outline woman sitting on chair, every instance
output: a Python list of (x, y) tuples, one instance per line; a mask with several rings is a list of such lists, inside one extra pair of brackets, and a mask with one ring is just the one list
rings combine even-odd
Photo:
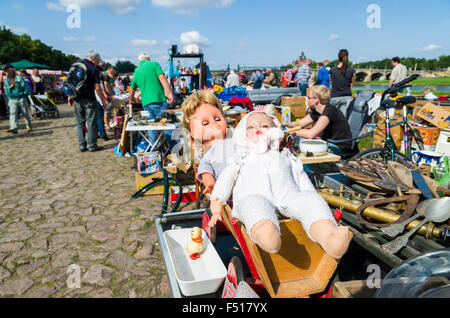
[[(301, 127), (302, 129), (293, 134), (296, 136), (309, 139), (317, 138), (320, 134), (320, 138), (324, 140), (346, 140), (352, 138), (350, 127), (344, 115), (336, 108), (329, 104), (331, 94), (330, 93), (330, 89), (322, 85), (316, 85), (311, 88), (307, 96), (308, 100), (308, 105), (310, 109), (310, 113), (304, 118), (297, 122), (292, 122), (286, 125), (286, 127), (291, 128)], [(329, 144), (329, 147), (333, 153), (342, 156), (352, 151), (352, 141), (348, 141), (337, 144)], [(312, 123), (313, 125), (310, 129), (303, 129)]]

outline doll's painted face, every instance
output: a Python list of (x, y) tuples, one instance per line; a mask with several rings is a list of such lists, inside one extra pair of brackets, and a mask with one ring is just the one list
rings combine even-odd
[(190, 124), (190, 128), (191, 136), (196, 140), (200, 140), (204, 144), (211, 145), (220, 140), (225, 139), (227, 127), (226, 121), (223, 115), (219, 109), (215, 106), (208, 104), (204, 104), (199, 107), (195, 111), (191, 118)]
[(253, 113), (247, 118), (246, 127), (246, 135), (248, 139), (257, 144), (259, 136), (266, 134), (270, 128), (276, 127), (271, 117), (270, 117), (263, 113)]

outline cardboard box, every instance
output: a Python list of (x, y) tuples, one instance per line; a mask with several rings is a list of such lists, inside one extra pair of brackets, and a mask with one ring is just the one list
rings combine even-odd
[(434, 126), (440, 128), (450, 128), (450, 112), (443, 107), (435, 105), (432, 103), (428, 102), (416, 112), (416, 116), (428, 122)]
[[(386, 127), (384, 121), (384, 113), (380, 114), (380, 118), (377, 124), (377, 129), (374, 135), (373, 142), (374, 143), (374, 147), (381, 147), (384, 145), (385, 141), (386, 133), (385, 135)], [(393, 127), (391, 127), (391, 134), (395, 144), (396, 145), (398, 149), (400, 149), (404, 135), (404, 131), (400, 125)], [(397, 122), (402, 120), (403, 119), (399, 117), (395, 117), (390, 119), (391, 121), (391, 125)]]
[(282, 106), (276, 106), (275, 109), (275, 115), (281, 124), (286, 124), (291, 122), (291, 109), (290, 107)]
[(192, 166), (192, 164), (188, 162), (183, 161), (174, 154), (169, 154), (165, 157), (169, 160), (168, 161), (164, 167), (169, 173), (176, 174), (181, 171), (182, 172), (187, 173), (188, 171)]
[[(138, 191), (148, 184), (154, 181), (154, 179), (159, 178), (163, 178), (163, 173), (161, 172), (160, 172), (148, 175), (141, 175), (137, 173), (135, 173), (136, 183), (136, 187)], [(159, 195), (163, 194), (164, 192), (164, 185), (162, 184), (159, 186), (157, 186), (151, 189), (144, 193), (144, 196)]]
[(290, 107), (291, 116), (291, 120), (294, 121), (297, 119), (301, 119), (307, 116), (307, 110), (306, 97), (282, 97), (281, 106), (285, 106)]
[(146, 153), (137, 153), (134, 155), (135, 161), (135, 166), (136, 172), (142, 175), (146, 175), (155, 173), (161, 171), (161, 154), (158, 152), (150, 152)]
[(306, 106), (306, 97), (302, 96), (283, 96), (281, 102), (281, 106)]

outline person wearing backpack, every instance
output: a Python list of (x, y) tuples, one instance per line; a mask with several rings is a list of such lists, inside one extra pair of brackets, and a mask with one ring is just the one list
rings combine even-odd
[[(69, 95), (70, 99), (75, 111), (78, 137), (78, 145), (81, 152), (89, 151), (93, 152), (104, 149), (97, 145), (98, 132), (97, 121), (97, 101), (95, 95), (95, 91), (101, 99), (103, 110), (107, 107), (103, 92), (100, 86), (100, 73), (97, 66), (101, 59), (99, 54), (95, 51), (90, 51), (85, 59), (81, 61), (74, 64), (69, 72), (68, 77), (71, 82), (71, 86), (65, 83), (65, 93)], [(87, 122), (87, 143), (85, 136), (85, 126)], [(77, 77), (78, 81), (72, 80)]]
[(254, 89), (261, 89), (263, 82), (264, 78), (259, 69), (257, 69), (255, 73), (252, 75), (251, 80), (254, 84)]
[(24, 117), (26, 123), (27, 131), (29, 133), (32, 129), (31, 121), (28, 112), (28, 95), (32, 93), (30, 87), (23, 78), (23, 77), (16, 73), (15, 69), (10, 65), (8, 64), (3, 68), (7, 75), (4, 80), (5, 90), (6, 95), (8, 99), (8, 104), (10, 113), (9, 117), (10, 121), (10, 128), (6, 131), (14, 134), (18, 134), (18, 122), (19, 110), (21, 111)]

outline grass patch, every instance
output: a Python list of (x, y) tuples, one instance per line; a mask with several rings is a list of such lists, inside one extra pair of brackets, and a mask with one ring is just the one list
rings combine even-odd
[[(433, 91), (433, 94), (439, 97), (440, 96), (445, 96), (450, 95), (450, 92), (448, 91)], [(382, 89), (352, 89), (352, 94), (356, 94), (359, 91), (376, 91), (378, 92)], [(419, 95), (419, 96), (423, 95), (424, 91), (411, 91), (411, 94), (416, 96)]]
[[(412, 82), (411, 84), (416, 85), (450, 85), (450, 77), (443, 77), (441, 78), (420, 78)], [(386, 80), (382, 81), (377, 81), (359, 82), (355, 82), (355, 85), (385, 85), (389, 84), (389, 80)]]
[(46, 282), (45, 285), (47, 285), (49, 287), (54, 287), (55, 283), (54, 281), (48, 281), (50, 282)]

